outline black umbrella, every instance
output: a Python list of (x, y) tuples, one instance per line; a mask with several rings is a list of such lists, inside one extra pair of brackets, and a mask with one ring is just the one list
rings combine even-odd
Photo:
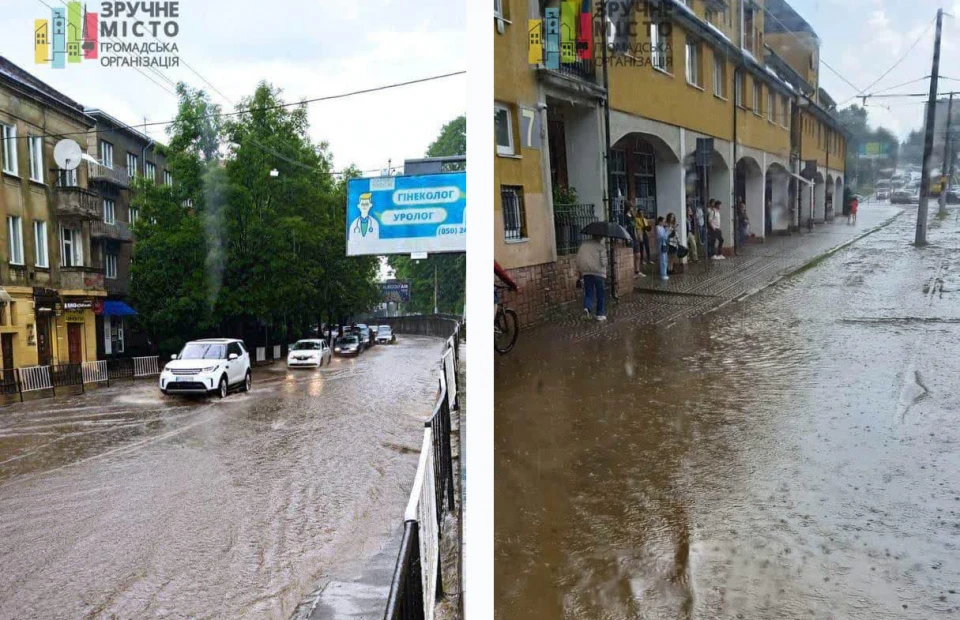
[(622, 226), (616, 223), (607, 221), (596, 221), (587, 225), (581, 232), (584, 235), (607, 237), (614, 239), (620, 239), (630, 242), (632, 239), (626, 229)]

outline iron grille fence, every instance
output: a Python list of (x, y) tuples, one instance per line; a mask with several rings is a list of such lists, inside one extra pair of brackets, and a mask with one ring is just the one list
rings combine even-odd
[(134, 379), (134, 364), (131, 358), (115, 359), (107, 360), (108, 380), (125, 379)]
[(588, 224), (597, 219), (595, 213), (593, 204), (560, 204), (554, 206), (554, 217), (555, 233), (558, 255), (566, 255), (576, 253), (582, 242), (587, 238), (579, 232)]
[(3, 369), (0, 373), (0, 393), (7, 395), (17, 394), (19, 389), (18, 374), (16, 369)]
[(391, 595), (389, 599), (385, 615), (385, 620), (411, 620), (424, 618), (424, 600), (422, 584), (422, 569), (419, 550), (419, 536), (418, 525), (416, 521), (407, 521), (404, 526), (404, 530), (399, 557), (391, 586)]
[(81, 364), (59, 364), (50, 366), (50, 374), (52, 386), (54, 390), (59, 387), (79, 386), (83, 387), (83, 376)]
[(505, 239), (509, 241), (523, 239), (527, 236), (523, 188), (516, 186), (501, 186), (501, 197)]
[(80, 386), (84, 391), (87, 384), (106, 382), (117, 379), (131, 379), (158, 375), (160, 369), (158, 357), (123, 358), (77, 363), (27, 367), (0, 370), (0, 395), (19, 395), (22, 402), (24, 393), (37, 392), (49, 392), (46, 396), (55, 395), (57, 388)]

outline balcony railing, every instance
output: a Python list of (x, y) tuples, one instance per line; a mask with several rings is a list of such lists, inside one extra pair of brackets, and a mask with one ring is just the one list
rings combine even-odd
[(594, 204), (554, 204), (554, 221), (558, 256), (576, 253), (585, 237), (580, 231), (588, 224), (597, 220)]
[(88, 267), (60, 267), (60, 281), (62, 289), (76, 290), (105, 291), (104, 279), (104, 271), (100, 269)]
[(130, 177), (126, 167), (115, 165), (111, 168), (99, 163), (88, 162), (88, 179), (91, 181), (105, 181), (113, 183), (122, 187), (129, 187), (130, 183)]
[(572, 63), (560, 63), (559, 68), (553, 70), (565, 76), (594, 83), (596, 76), (596, 64), (594, 60), (590, 59), (579, 59)]
[(98, 194), (78, 187), (57, 187), (55, 191), (56, 195), (56, 205), (59, 215), (84, 219), (99, 219), (101, 215), (101, 199)]
[(129, 242), (133, 241), (133, 235), (127, 223), (118, 221), (113, 223), (107, 223), (101, 220), (91, 222), (91, 236), (94, 238), (104, 238), (118, 240), (124, 242)]

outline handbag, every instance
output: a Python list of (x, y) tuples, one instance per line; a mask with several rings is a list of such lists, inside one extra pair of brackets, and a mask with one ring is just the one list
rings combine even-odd
[(689, 251), (687, 247), (683, 246), (679, 246), (677, 250), (677, 254), (678, 258), (682, 259), (686, 257), (689, 253)]

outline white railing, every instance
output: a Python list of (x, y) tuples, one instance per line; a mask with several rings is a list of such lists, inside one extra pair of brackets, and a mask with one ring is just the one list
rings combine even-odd
[(265, 361), (266, 347), (256, 347), (256, 361), (261, 362)]
[(414, 521), (418, 523), (424, 615), (424, 620), (433, 620), (439, 567), (439, 536), (435, 487), (434, 464), (434, 452), (432, 434), (432, 429), (426, 427), (414, 484), (405, 513), (405, 522)]
[(18, 369), (21, 388), (21, 392), (28, 392), (49, 389), (53, 388), (51, 379), (49, 366), (35, 366), (31, 367), (26, 367)]
[(82, 367), (83, 383), (89, 383), (107, 382), (109, 378), (107, 364), (106, 360), (99, 361), (83, 362)]
[(160, 374), (157, 355), (150, 357), (136, 357), (132, 358), (134, 362), (134, 377), (142, 377)]
[(273, 350), (273, 359), (279, 359), (281, 355), (281, 345), (274, 345)]
[(454, 352), (452, 348), (447, 348), (442, 358), (442, 367), (447, 389), (447, 398), (450, 409), (455, 409), (457, 396), (456, 371), (454, 357)]

